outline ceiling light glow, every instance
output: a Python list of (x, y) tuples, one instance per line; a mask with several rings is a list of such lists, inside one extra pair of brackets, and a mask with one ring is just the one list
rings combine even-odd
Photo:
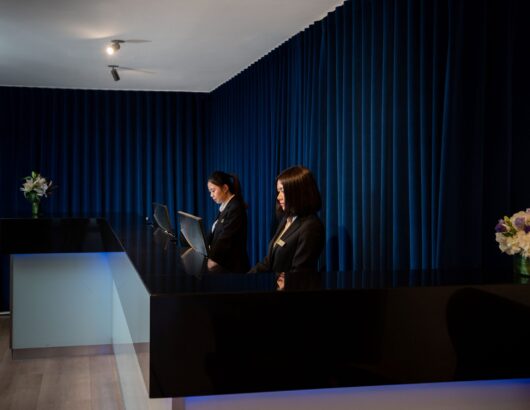
[(106, 51), (108, 55), (112, 55), (120, 49), (120, 43), (122, 43), (125, 41), (121, 40), (111, 40), (111, 44), (106, 48)]

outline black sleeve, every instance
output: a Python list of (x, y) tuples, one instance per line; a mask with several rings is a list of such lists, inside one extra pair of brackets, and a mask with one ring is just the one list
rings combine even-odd
[(262, 261), (257, 263), (249, 272), (249, 273), (270, 272), (271, 272), (270, 259), (269, 255), (267, 253), (267, 255)]
[(325, 236), (324, 227), (318, 219), (310, 219), (303, 228), (303, 232), (300, 233), (296, 249), (292, 260), (290, 272), (301, 272), (314, 271), (317, 267), (319, 258), (324, 246), (324, 240)]

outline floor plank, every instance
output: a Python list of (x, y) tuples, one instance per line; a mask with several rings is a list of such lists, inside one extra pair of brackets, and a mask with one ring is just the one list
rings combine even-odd
[(101, 356), (95, 356), (90, 358), (90, 384), (92, 405), (99, 409), (110, 410), (120, 410), (123, 406), (121, 400), (120, 391), (114, 385), (116, 380), (118, 379), (114, 356), (104, 355)]
[(74, 357), (64, 357), (35, 359), (13, 360), (9, 349), (10, 327), (10, 318), (6, 316), (0, 316), (0, 409), (26, 410), (57, 410), (61, 409), (92, 410), (124, 410), (118, 379), (115, 358), (111, 355), (101, 355)]

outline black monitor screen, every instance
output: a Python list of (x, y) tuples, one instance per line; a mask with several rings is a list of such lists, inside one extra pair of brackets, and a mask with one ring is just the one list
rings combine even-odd
[(192, 215), (182, 211), (178, 211), (179, 218), (180, 224), (180, 229), (184, 237), (191, 247), (198, 252), (207, 257), (207, 251), (206, 242), (202, 225), (202, 218)]
[(153, 213), (154, 220), (159, 228), (161, 229), (167, 234), (174, 238), (175, 234), (171, 224), (171, 222), (167, 206), (163, 204), (153, 203), (154, 215)]

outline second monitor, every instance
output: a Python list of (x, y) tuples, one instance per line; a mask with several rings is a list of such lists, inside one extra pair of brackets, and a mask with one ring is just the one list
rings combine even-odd
[(194, 250), (207, 257), (208, 255), (208, 251), (202, 223), (202, 218), (196, 216), (182, 211), (178, 211), (179, 220), (180, 226), (180, 230), (185, 239)]

